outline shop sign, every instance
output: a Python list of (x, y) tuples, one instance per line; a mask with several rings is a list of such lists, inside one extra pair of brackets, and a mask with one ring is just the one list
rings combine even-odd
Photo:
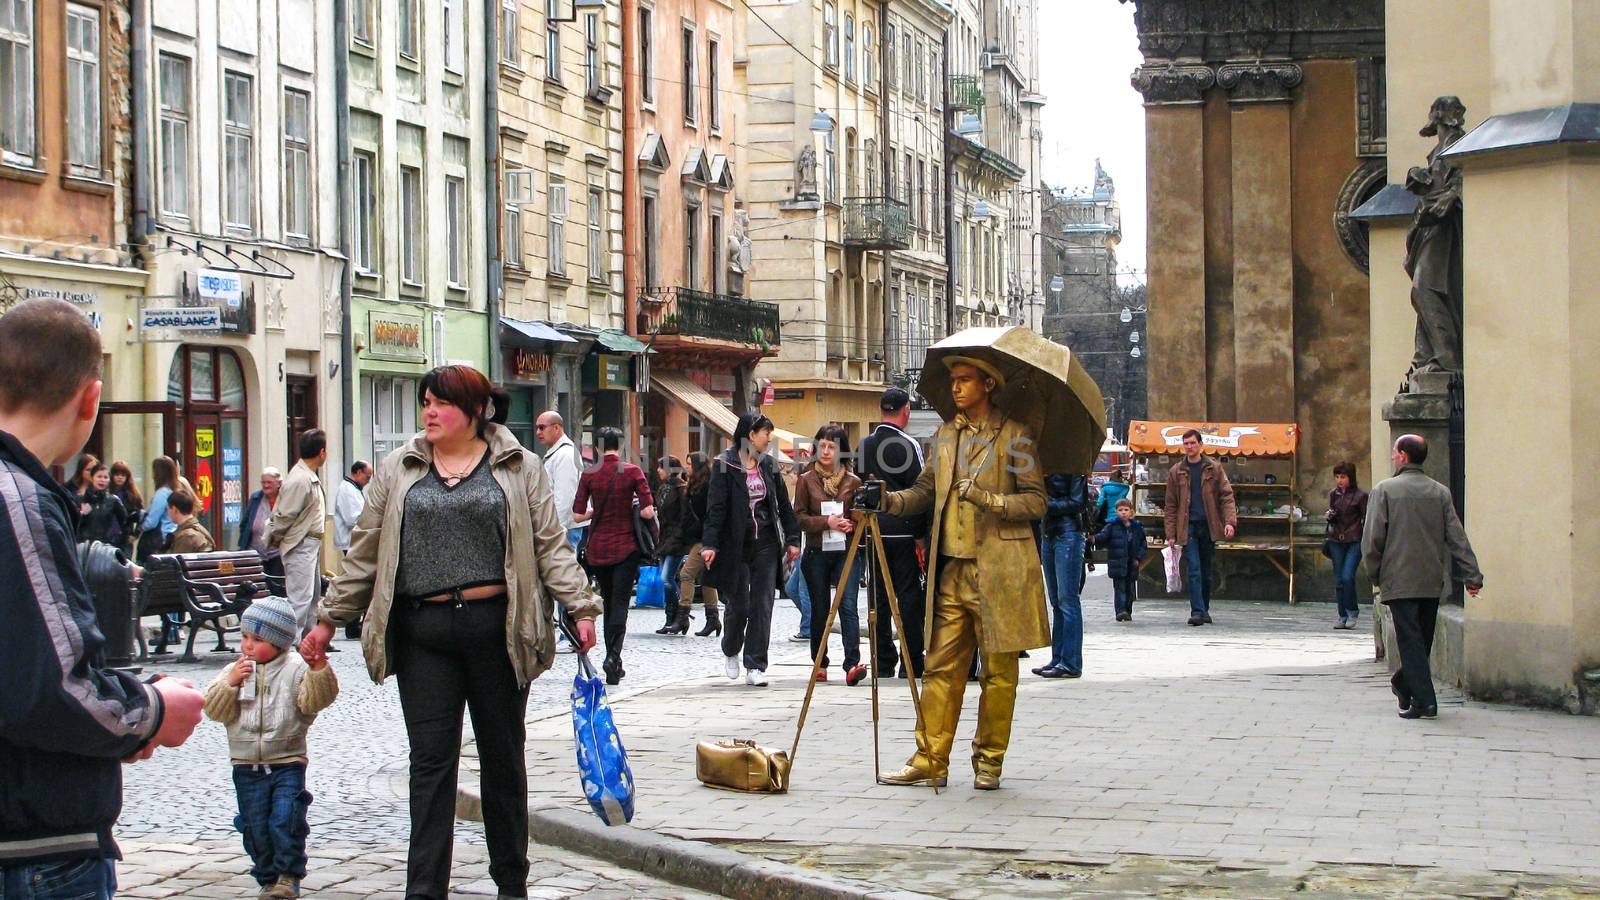
[(197, 458), (195, 476), (193, 483), (197, 497), (200, 502), (200, 513), (209, 513), (215, 490), (215, 482), (212, 463), (216, 450), (215, 430), (210, 428), (197, 428), (194, 432), (194, 451)]
[(91, 305), (97, 302), (99, 298), (98, 293), (94, 291), (72, 290), (59, 288), (20, 287), (21, 300), (44, 299), (54, 299), (66, 301), (81, 306)]
[(542, 381), (544, 373), (550, 371), (552, 366), (551, 354), (529, 351), (522, 348), (514, 348), (510, 357), (511, 371), (514, 378), (525, 381)]
[(424, 349), (422, 317), (402, 314), (370, 312), (367, 355), (376, 357), (422, 363), (427, 357)]
[(223, 325), (221, 309), (215, 305), (204, 307), (147, 307), (141, 310), (140, 326), (142, 331), (176, 330), (181, 331), (219, 331)]
[(800, 400), (804, 398), (805, 390), (801, 389), (790, 388), (786, 389), (769, 388), (770, 394), (770, 399), (766, 402)]
[(598, 388), (602, 390), (631, 390), (630, 359), (627, 355), (609, 354), (596, 354), (597, 364)]
[(242, 447), (224, 447), (222, 454), (222, 483), (224, 510), (224, 524), (229, 525), (239, 525), (242, 517), (243, 489)]
[(199, 296), (204, 299), (224, 301), (228, 307), (237, 308), (242, 301), (243, 291), (243, 280), (240, 274), (203, 268), (198, 271), (196, 278)]

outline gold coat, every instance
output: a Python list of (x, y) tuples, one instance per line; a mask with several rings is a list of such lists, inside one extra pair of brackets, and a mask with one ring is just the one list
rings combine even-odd
[[(930, 565), (938, 557), (946, 502), (964, 502), (955, 495), (955, 483), (965, 475), (956, 473), (957, 453), (975, 439), (992, 444), (992, 449), (978, 453), (980, 463), (975, 485), (993, 495), (999, 511), (979, 506), (976, 516), (981, 622), (981, 648), (984, 653), (1018, 652), (1050, 645), (1051, 637), (1043, 574), (1031, 524), (1047, 512), (1044, 476), (1036, 455), (1035, 442), (1026, 426), (995, 411), (979, 439), (960, 429), (954, 421), (944, 423), (936, 434), (932, 458), (913, 487), (884, 495), (883, 510), (893, 515), (915, 515), (932, 511)], [(936, 577), (927, 579), (925, 622), (935, 622)]]

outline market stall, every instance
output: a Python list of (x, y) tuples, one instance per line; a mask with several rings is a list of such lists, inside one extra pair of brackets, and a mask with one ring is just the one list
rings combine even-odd
[(1150, 550), (1143, 565), (1162, 559), (1160, 551), (1165, 548), (1163, 517), (1167, 472), (1182, 456), (1182, 435), (1192, 428), (1201, 432), (1203, 452), (1222, 461), (1234, 488), (1238, 522), (1234, 538), (1215, 542), (1218, 553), (1254, 553), (1266, 559), (1287, 579), (1289, 603), (1294, 603), (1295, 525), (1304, 515), (1298, 503), (1295, 458), (1299, 431), (1296, 424), (1171, 422), (1131, 422), (1127, 447), (1135, 458), (1132, 494), (1136, 516), (1145, 523)]

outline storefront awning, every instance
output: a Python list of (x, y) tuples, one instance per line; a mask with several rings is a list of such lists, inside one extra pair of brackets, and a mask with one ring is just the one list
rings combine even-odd
[(1191, 429), (1198, 430), (1202, 436), (1203, 453), (1225, 456), (1289, 456), (1297, 451), (1298, 426), (1291, 423), (1224, 423), (1135, 421), (1130, 424), (1128, 448), (1137, 453), (1177, 454), (1182, 452), (1182, 434)]
[(640, 354), (652, 352), (646, 344), (618, 330), (609, 329), (598, 332), (596, 339), (600, 345), (611, 352), (622, 353)]
[[(706, 424), (731, 438), (738, 424), (738, 415), (704, 389), (680, 373), (652, 373), (650, 387), (689, 410)], [(794, 449), (807, 439), (796, 433), (774, 429), (775, 447), (771, 448), (779, 460), (785, 462), (793, 461), (783, 448)]]
[(575, 339), (564, 334), (545, 322), (539, 321), (524, 321), (502, 316), (500, 320), (502, 328), (501, 335), (502, 343), (523, 344), (538, 347), (538, 342), (549, 343), (578, 343)]

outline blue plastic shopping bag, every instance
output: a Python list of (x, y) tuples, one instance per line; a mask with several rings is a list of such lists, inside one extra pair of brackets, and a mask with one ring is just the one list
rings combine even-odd
[(665, 606), (665, 587), (662, 566), (643, 566), (639, 569), (634, 607), (661, 609)]
[[(616, 727), (603, 683), (584, 653), (577, 653), (580, 672), (575, 678), (571, 695), (575, 747), (581, 785), (585, 796), (594, 812), (608, 825), (621, 825), (630, 822), (634, 813), (634, 782), (627, 756)], [(581, 646), (576, 634), (563, 623), (561, 628), (574, 648)]]

